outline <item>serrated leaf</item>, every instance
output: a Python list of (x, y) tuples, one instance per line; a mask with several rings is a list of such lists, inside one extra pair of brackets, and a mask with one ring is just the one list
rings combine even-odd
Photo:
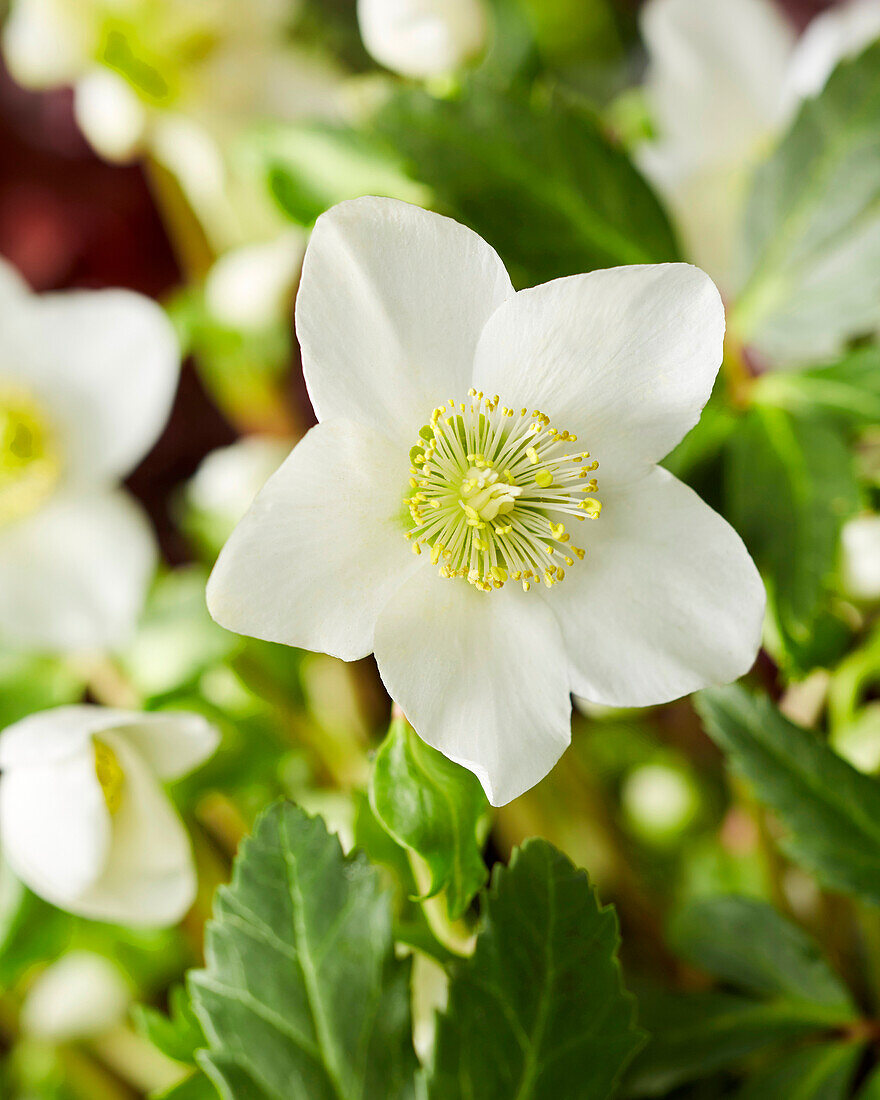
[(160, 1092), (150, 1094), (150, 1100), (218, 1100), (218, 1093), (215, 1087), (202, 1071), (199, 1070), (177, 1084)]
[(801, 1000), (828, 1009), (828, 1023), (844, 1023), (856, 1017), (855, 1008), (848, 990), (823, 957), (816, 943), (797, 926), (780, 915), (772, 906), (758, 899), (735, 895), (718, 895), (694, 900), (676, 915), (669, 927), (669, 943), (677, 955), (732, 985), (760, 996)]
[(188, 995), (184, 987), (178, 985), (171, 991), (168, 1015), (146, 1005), (136, 1005), (131, 1009), (132, 1022), (136, 1031), (170, 1059), (186, 1064), (194, 1064), (196, 1051), (204, 1045), (204, 1034), (190, 1005)]
[(859, 1045), (851, 1043), (829, 1043), (810, 1046), (789, 1055), (770, 1067), (751, 1076), (736, 1095), (737, 1100), (845, 1100), (862, 1051)]
[(382, 110), (377, 123), (380, 130), (408, 160), (413, 176), (431, 186), (447, 210), (477, 231), (499, 251), (517, 284), (533, 284), (566, 275), (619, 264), (656, 262), (677, 259), (677, 246), (662, 207), (623, 151), (606, 139), (591, 111), (578, 101), (557, 95), (550, 103), (499, 94), (473, 84), (461, 99), (441, 101), (419, 90), (402, 91)]
[(835, 568), (839, 532), (844, 519), (858, 511), (859, 495), (851, 454), (845, 440), (833, 427), (818, 419), (791, 416), (781, 409), (753, 408), (729, 438), (727, 475), (730, 517), (768, 581), (783, 635), (801, 644), (810, 639), (816, 619), (821, 610), (824, 585)]
[(404, 718), (394, 720), (377, 754), (370, 789), (370, 801), (377, 818), (397, 842), (414, 851), (426, 861), (431, 873), (430, 897), (445, 889), (450, 919), (459, 918), (488, 877), (478, 838), (480, 823), (488, 807), (481, 785), (474, 775), (422, 741)]
[(453, 970), (447, 1011), (438, 1021), (434, 1062), (428, 1088), (431, 1100), (503, 1097), (507, 1100), (601, 1100), (609, 1095), (622, 1071), (643, 1040), (634, 1022), (634, 1001), (624, 989), (616, 956), (619, 940), (617, 920), (612, 908), (602, 908), (586, 874), (544, 840), (529, 840), (513, 855), (509, 868), (497, 867), (486, 900), (485, 920), (473, 956)]
[(414, 1096), (415, 1055), (412, 1047), (409, 996), (409, 962), (394, 958), (391, 905), (375, 871), (361, 854), (346, 858), (319, 818), (311, 818), (291, 804), (276, 804), (263, 815), (235, 861), (232, 886), (219, 890), (206, 938), (206, 969), (190, 975), (193, 1004), (211, 1048), (198, 1059), (226, 1100), (411, 1100)]
[(776, 814), (789, 832), (781, 844), (788, 856), (816, 875), (823, 885), (880, 905), (880, 784), (859, 772), (829, 748), (820, 736), (785, 719), (766, 697), (756, 697), (738, 686), (702, 691), (695, 703), (710, 736), (727, 754), (731, 768), (750, 782), (758, 798)]
[(846, 339), (873, 330), (880, 322), (880, 46), (877, 42), (857, 58), (839, 64), (820, 95), (806, 99), (791, 128), (769, 160), (757, 172), (743, 218), (741, 267), (744, 281), (730, 321), (737, 336), (775, 358), (786, 361), (813, 361), (835, 353)]
[(756, 1051), (820, 1032), (828, 1026), (825, 1008), (802, 1002), (783, 1000), (760, 1001), (738, 994), (711, 992), (688, 994), (660, 993), (655, 995), (639, 994), (639, 1022), (650, 1032), (650, 1040), (626, 1076), (623, 1092), (628, 1097), (666, 1096), (676, 1085), (703, 1077), (739, 1062)]

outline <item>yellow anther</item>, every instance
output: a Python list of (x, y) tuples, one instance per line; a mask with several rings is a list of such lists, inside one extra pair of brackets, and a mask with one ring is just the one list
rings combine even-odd
[(95, 772), (103, 794), (108, 810), (111, 814), (115, 813), (121, 803), (125, 779), (124, 773), (116, 755), (112, 748), (102, 740), (93, 738)]
[[(598, 489), (595, 480), (587, 478), (583, 464), (588, 452), (568, 454), (556, 446), (577, 439), (570, 431), (558, 429), (542, 411), (520, 407), (521, 422), (509, 423), (516, 410), (500, 403), (500, 395), (487, 396), (472, 386), (466, 400), (437, 406), (411, 452), (407, 506), (413, 521), (408, 536), (415, 554), (425, 548), (441, 577), (466, 579), (477, 591), (491, 593), (513, 578), (528, 591), (533, 584), (553, 586), (566, 576), (558, 561), (571, 568), (583, 553), (571, 547), (567, 526), (572, 515), (581, 521), (598, 515), (599, 502), (582, 494)], [(552, 448), (553, 458), (542, 457), (542, 448)]]

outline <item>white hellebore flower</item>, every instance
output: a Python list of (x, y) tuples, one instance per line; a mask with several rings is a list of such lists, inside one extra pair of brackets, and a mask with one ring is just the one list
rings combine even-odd
[(36, 713), (7, 728), (0, 737), (0, 843), (11, 869), (32, 891), (61, 908), (86, 917), (132, 925), (162, 926), (177, 923), (185, 914), (195, 898), (196, 878), (188, 835), (159, 781), (179, 778), (207, 759), (218, 745), (218, 733), (202, 716), (192, 713), (141, 713), (77, 704)]
[(357, 15), (364, 45), (373, 58), (387, 68), (408, 77), (428, 78), (452, 73), (481, 52), (485, 46), (488, 29), (484, 0), (358, 0)]
[(500, 258), (479, 236), (453, 221), (392, 199), (364, 198), (340, 204), (318, 219), (305, 259), (296, 319), (307, 384), (320, 423), (310, 431), (264, 488), (220, 555), (208, 587), (209, 608), (218, 622), (233, 630), (354, 660), (374, 651), (385, 686), (424, 740), (476, 773), (493, 804), (504, 804), (549, 772), (570, 741), (570, 692), (610, 705), (652, 705), (746, 672), (757, 651), (764, 601), (761, 581), (737, 534), (687, 487), (655, 465), (698, 420), (721, 361), (725, 317), (717, 290), (703, 272), (684, 264), (621, 268), (574, 276), (515, 293)]
[(642, 29), (649, 56), (646, 90), (658, 130), (658, 140), (640, 147), (639, 164), (670, 202), (690, 257), (714, 276), (727, 291), (733, 278), (733, 248), (750, 172), (791, 120), (803, 98), (819, 93), (839, 60), (855, 54), (880, 35), (880, 0), (850, 0), (815, 18), (799, 41), (774, 0), (648, 0), (642, 11)]
[(151, 448), (165, 424), (177, 385), (180, 353), (172, 326), (157, 303), (130, 291), (112, 290), (31, 294), (11, 267), (0, 261), (0, 639), (10, 644), (61, 650), (111, 647), (125, 641), (135, 625), (156, 561), (154, 536), (140, 507), (116, 485)]
[(56, 1043), (92, 1038), (107, 1032), (123, 1021), (134, 996), (131, 987), (118, 967), (106, 957), (87, 951), (70, 951), (43, 970), (29, 988), (21, 1010), (22, 1027), (27, 1034)]

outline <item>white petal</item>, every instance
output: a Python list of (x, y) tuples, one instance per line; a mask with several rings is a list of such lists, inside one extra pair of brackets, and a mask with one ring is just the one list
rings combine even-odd
[(26, 767), (55, 763), (80, 753), (95, 733), (141, 717), (139, 713), (91, 705), (66, 705), (52, 708), (31, 714), (5, 729), (0, 736), (0, 769), (6, 770), (22, 766)]
[(124, 782), (119, 806), (112, 816), (112, 840), (103, 871), (99, 879), (68, 906), (74, 912), (87, 917), (133, 925), (163, 926), (177, 923), (192, 905), (196, 890), (196, 878), (189, 838), (174, 808), (143, 759), (117, 731), (106, 731), (102, 737), (115, 753), (124, 773)]
[(642, 12), (642, 29), (650, 60), (645, 87), (655, 114), (661, 141), (671, 145), (680, 159), (692, 168), (721, 161), (729, 163), (755, 155), (761, 142), (772, 134), (780, 118), (786, 68), (794, 42), (794, 32), (772, 0), (737, 0), (736, 4), (702, 0), (649, 0)]
[(96, 773), (92, 746), (90, 741), (71, 757), (45, 765), (18, 767), (5, 771), (0, 779), (0, 837), (5, 855), (14, 872), (36, 893), (61, 907), (70, 908), (83, 891), (100, 876), (109, 850), (111, 826), (110, 817)]
[(487, 19), (482, 0), (358, 0), (357, 12), (360, 30), (366, 49), (378, 61), (389, 69), (410, 77), (423, 78), (451, 73), (480, 52), (485, 44), (487, 32)]
[(24, 362), (10, 365), (16, 376), (44, 402), (60, 434), (65, 476), (70, 482), (95, 484), (115, 481), (129, 472), (154, 444), (165, 425), (176, 390), (179, 372), (179, 345), (170, 321), (158, 305), (144, 296), (123, 290), (61, 292), (32, 298), (26, 318), (28, 346)]
[(504, 405), (542, 410), (558, 429), (576, 432), (579, 441), (599, 462), (599, 488), (643, 474), (649, 465), (666, 455), (696, 422), (711, 391), (721, 361), (725, 322), (722, 302), (713, 282), (701, 271), (684, 263), (607, 269), (561, 279), (521, 292), (498, 309), (486, 326), (477, 350), (474, 385), (489, 394), (499, 394)]
[(674, 149), (670, 145), (647, 144), (638, 148), (636, 157), (639, 167), (663, 195), (669, 208), (686, 257), (711, 276), (727, 297), (736, 286), (736, 265), (743, 208), (754, 166), (751, 160), (742, 157), (694, 167), (681, 164)]
[(148, 118), (144, 105), (128, 81), (107, 69), (97, 68), (80, 79), (74, 89), (74, 110), (77, 123), (88, 141), (99, 154), (109, 160), (123, 162), (131, 159), (137, 152), (146, 133)]
[(129, 744), (148, 765), (156, 776), (164, 780), (174, 780), (190, 772), (213, 754), (220, 742), (219, 731), (200, 714), (170, 711), (161, 711), (150, 713), (130, 713), (126, 722), (113, 725), (115, 734)]
[(22, 299), (27, 299), (30, 295), (30, 289), (25, 281), (13, 265), (0, 257), (0, 314), (5, 322), (12, 313), (20, 307)]
[(852, 0), (830, 8), (813, 19), (798, 42), (790, 62), (785, 89), (789, 108), (794, 111), (800, 99), (817, 94), (821, 91), (831, 73), (840, 61), (858, 53), (880, 36), (880, 2), (876, 0)]
[(663, 703), (707, 686), (731, 682), (751, 668), (759, 647), (765, 595), (758, 573), (737, 533), (689, 488), (659, 467), (638, 483), (607, 497), (601, 516), (577, 532), (587, 550), (585, 559), (568, 570), (564, 582), (544, 595), (560, 621), (572, 672), (572, 690), (589, 701), (614, 706), (643, 706)]
[(134, 630), (156, 562), (156, 545), (149, 523), (138, 505), (123, 491), (90, 494), (58, 495), (33, 515), (0, 530), (0, 636), (13, 645), (56, 650), (99, 649), (120, 646)]
[(404, 536), (409, 521), (403, 501), (409, 478), (409, 451), (397, 449), (365, 427), (343, 421), (331, 421), (314, 426), (267, 483), (224, 547), (207, 586), (208, 607), (215, 620), (229, 630), (353, 660), (372, 652), (375, 619), (389, 597), (411, 571), (427, 560), (414, 557)]
[(86, 951), (70, 951), (45, 969), (28, 989), (21, 1013), (22, 1027), (28, 1034), (56, 1043), (93, 1037), (108, 1031), (124, 1019), (132, 999), (132, 991), (118, 967), (105, 957)]
[(341, 203), (318, 219), (306, 253), (296, 309), (296, 323), (308, 389), (319, 420), (342, 416), (372, 426), (390, 439), (413, 446), (418, 428), (429, 420), (434, 407), (450, 398), (464, 400), (471, 383), (474, 351), (484, 325), (497, 306), (514, 292), (500, 258), (478, 235), (449, 219), (394, 199), (364, 198)]
[(504, 805), (540, 781), (552, 768), (570, 741), (570, 704), (568, 675), (560, 631), (549, 608), (533, 593), (526, 594), (510, 585), (488, 594), (479, 592), (462, 579), (446, 580), (431, 569), (420, 571), (396, 592), (380, 616), (376, 630), (375, 651), (380, 673), (390, 696), (400, 704), (420, 738), (477, 775), (492, 805)]
[(3, 49), (5, 61), (14, 79), (25, 86), (37, 88), (50, 87), (71, 82), (84, 68), (93, 45), (93, 21), (64, 0), (14, 0), (3, 28)]

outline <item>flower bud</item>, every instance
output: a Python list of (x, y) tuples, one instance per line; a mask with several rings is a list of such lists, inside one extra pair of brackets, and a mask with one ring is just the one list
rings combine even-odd
[(361, 33), (366, 49), (382, 65), (405, 76), (420, 78), (439, 76), (453, 72), (479, 53), (484, 47), (487, 35), (487, 19), (482, 0), (358, 0), (358, 16)]
[(71, 951), (46, 968), (31, 985), (24, 1002), (21, 1015), (23, 1030), (33, 1036), (53, 1042), (63, 1042), (94, 1037), (110, 1030), (124, 1018), (132, 998), (132, 991), (118, 968), (105, 957), (86, 951)]

